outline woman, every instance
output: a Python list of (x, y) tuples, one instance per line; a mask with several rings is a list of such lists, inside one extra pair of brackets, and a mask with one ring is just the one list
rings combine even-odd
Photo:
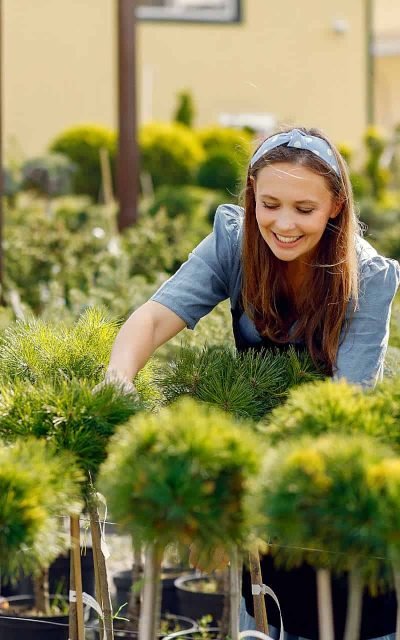
[[(221, 301), (230, 297), (234, 336), (238, 350), (295, 344), (308, 350), (316, 366), (327, 375), (365, 385), (374, 385), (381, 376), (387, 346), (391, 304), (400, 282), (400, 269), (398, 263), (380, 256), (360, 235), (346, 165), (332, 143), (318, 130), (301, 128), (280, 132), (266, 139), (253, 155), (248, 171), (244, 209), (231, 205), (223, 205), (217, 209), (213, 232), (194, 249), (188, 260), (144, 305), (134, 312), (121, 329), (113, 348), (107, 378), (132, 388), (131, 381), (157, 348), (186, 327), (193, 329), (198, 321)], [(315, 579), (309, 566), (289, 573), (276, 570), (267, 557), (263, 562), (263, 574), (280, 599), (286, 628), (291, 632), (290, 638), (317, 638)], [(376, 612), (376, 601), (368, 602), (366, 614), (375, 606), (374, 615), (363, 619), (362, 638), (389, 638), (395, 627), (395, 602), (390, 596), (381, 599)], [(251, 593), (248, 579), (245, 575), (241, 616), (242, 628), (254, 628)], [(336, 628), (342, 627), (345, 606), (338, 594), (334, 603)], [(272, 628), (279, 623), (277, 614), (270, 606), (269, 615)]]

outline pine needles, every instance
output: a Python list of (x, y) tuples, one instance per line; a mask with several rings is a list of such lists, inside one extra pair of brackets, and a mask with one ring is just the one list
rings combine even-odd
[(291, 387), (323, 377), (315, 369), (309, 356), (304, 353), (298, 353), (291, 347), (286, 353), (270, 350), (259, 352), (253, 350), (243, 353), (238, 353), (230, 347), (206, 347), (199, 349), (182, 346), (177, 358), (155, 372), (154, 382), (160, 389), (167, 403), (171, 402), (182, 395), (189, 395), (204, 402), (215, 405), (237, 417), (259, 420), (275, 406), (282, 403)]

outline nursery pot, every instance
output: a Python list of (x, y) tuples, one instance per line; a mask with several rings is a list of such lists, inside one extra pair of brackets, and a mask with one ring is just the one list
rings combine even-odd
[[(183, 616), (167, 614), (160, 622), (167, 621), (171, 629), (179, 626), (180, 630), (190, 633), (197, 631), (198, 627), (195, 621)], [(138, 637), (138, 634), (121, 628), (115, 628), (121, 624), (116, 621), (114, 628), (114, 639), (122, 639), (131, 640)], [(92, 628), (94, 633), (94, 640), (99, 640), (100, 636), (99, 629), (99, 622), (97, 619), (93, 624)], [(168, 631), (165, 633), (159, 633), (158, 638), (165, 638), (169, 633), (173, 633)]]
[[(177, 614), (184, 613), (179, 609), (179, 605), (175, 583), (176, 578), (180, 576), (182, 572), (177, 570), (177, 567), (162, 568), (161, 580), (162, 578), (162, 591), (161, 612), (166, 613)], [(116, 588), (116, 609), (128, 602), (132, 586), (132, 572), (128, 570), (119, 572), (114, 576), (113, 581)]]
[[(49, 589), (50, 593), (58, 594), (68, 596), (69, 590), (70, 557), (69, 553), (58, 556), (50, 566), (49, 571)], [(93, 558), (93, 551), (91, 547), (88, 547), (85, 554), (81, 556), (82, 580), (83, 591), (95, 597)], [(7, 596), (33, 594), (33, 582), (30, 576), (24, 576), (14, 585), (7, 585), (2, 588), (1, 594)]]
[[(209, 593), (201, 591), (199, 585), (212, 579), (208, 576), (183, 575), (175, 580), (175, 585), (178, 595), (179, 608), (182, 614), (192, 618), (197, 621), (205, 615), (212, 615), (212, 624), (217, 625), (221, 619), (223, 611), (224, 598), (224, 594), (220, 592)], [(195, 590), (198, 584), (199, 590)]]
[[(6, 610), (2, 609), (0, 615), (0, 640), (68, 640), (68, 615), (42, 616), (33, 616), (28, 613), (17, 614), (11, 610), (9, 614)], [(33, 596), (21, 595), (19, 596), (12, 596), (7, 599), (11, 608), (18, 605), (25, 606), (29, 606), (33, 605)], [(11, 617), (14, 619), (8, 619), (7, 616)], [(24, 618), (30, 620), (25, 622)]]

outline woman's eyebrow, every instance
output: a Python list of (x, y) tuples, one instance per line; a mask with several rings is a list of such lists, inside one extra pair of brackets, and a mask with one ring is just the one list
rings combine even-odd
[[(295, 201), (295, 204), (299, 205), (300, 204), (308, 204), (316, 206), (319, 204), (315, 201), (310, 199), (302, 199), (304, 200), (299, 200)], [(267, 199), (279, 202), (279, 199), (274, 196), (270, 194), (261, 194), (260, 197), (261, 198)]]

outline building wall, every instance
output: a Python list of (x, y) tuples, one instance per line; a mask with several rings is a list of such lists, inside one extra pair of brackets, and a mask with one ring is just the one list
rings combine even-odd
[(393, 127), (400, 124), (400, 0), (375, 0), (374, 11), (374, 32), (376, 43), (376, 56), (374, 61), (375, 113), (375, 122), (390, 135)]
[[(141, 121), (171, 119), (177, 92), (186, 88), (192, 90), (198, 110), (197, 124), (201, 125), (217, 121), (221, 113), (272, 113), (281, 121), (302, 123), (322, 127), (336, 140), (357, 144), (366, 124), (366, 60), (364, 0), (336, 0), (335, 4), (313, 0), (268, 2), (264, 0), (243, 0), (243, 22), (238, 24), (218, 25), (142, 22), (138, 28), (139, 111)], [(65, 127), (76, 123), (97, 122), (115, 126), (116, 112), (115, 24), (115, 0), (4, 0), (4, 123), (6, 139), (16, 138), (26, 155), (41, 152), (52, 137)], [(348, 32), (341, 34), (334, 32), (332, 26), (334, 18), (347, 20)]]

